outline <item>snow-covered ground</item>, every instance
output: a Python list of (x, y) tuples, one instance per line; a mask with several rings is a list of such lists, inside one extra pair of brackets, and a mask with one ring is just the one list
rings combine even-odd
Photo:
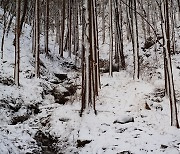
[[(140, 81), (135, 82), (125, 71), (120, 73), (115, 73), (113, 78), (111, 78), (106, 74), (102, 76), (102, 89), (98, 98), (96, 107), (97, 111), (97, 116), (93, 112), (85, 113), (81, 119), (78, 113), (80, 106), (75, 103), (72, 105), (60, 106), (54, 110), (50, 119), (51, 126), (48, 130), (62, 141), (58, 144), (65, 150), (64, 153), (79, 153), (83, 154), (87, 153), (94, 154), (114, 154), (129, 151), (129, 153), (142, 154), (148, 153), (157, 154), (165, 153), (168, 154), (180, 154), (180, 133), (178, 129), (170, 126), (169, 108), (168, 99), (159, 91), (154, 92), (155, 88), (153, 85), (146, 82)], [(77, 140), (83, 141), (87, 140), (91, 142), (83, 147), (78, 147)], [(161, 102), (155, 102), (156, 99), (162, 99)], [(150, 109), (147, 110), (146, 103), (149, 105)], [(67, 143), (66, 148), (64, 144), (67, 139)]]
[[(115, 72), (111, 78), (107, 73), (101, 74), (101, 90), (96, 102), (97, 115), (94, 114), (92, 110), (87, 110), (80, 118), (79, 113), (81, 107), (80, 98), (80, 72), (70, 68), (74, 65), (69, 58), (62, 59), (58, 55), (58, 48), (55, 44), (55, 39), (50, 39), (50, 58), (41, 53), (41, 79), (34, 78), (34, 59), (31, 50), (31, 46), (30, 27), (27, 26), (21, 38), (20, 87), (16, 87), (13, 83), (14, 53), (14, 48), (12, 44), (15, 35), (10, 31), (9, 36), (5, 38), (4, 57), (0, 62), (0, 154), (50, 153), (79, 154), (147, 154), (180, 154), (180, 130), (170, 126), (170, 111), (168, 98), (164, 96), (163, 65), (162, 53), (160, 49), (156, 55), (152, 47), (150, 50), (140, 53), (143, 60), (141, 62), (141, 79), (137, 81), (133, 81), (132, 62), (132, 51), (131, 47), (128, 43), (125, 47), (127, 60), (127, 71)], [(178, 116), (180, 121), (180, 86), (180, 54), (173, 55), (173, 65), (176, 93), (178, 105)], [(64, 105), (57, 103), (56, 95), (60, 96), (66, 93), (72, 93), (67, 96), (68, 101)], [(101, 46), (101, 58), (108, 57), (106, 53), (108, 49), (108, 45)], [(54, 74), (67, 74), (67, 78), (63, 80), (58, 79)], [(68, 89), (73, 86), (78, 89), (75, 94)], [(0, 23), (0, 39), (2, 36), (2, 26)]]

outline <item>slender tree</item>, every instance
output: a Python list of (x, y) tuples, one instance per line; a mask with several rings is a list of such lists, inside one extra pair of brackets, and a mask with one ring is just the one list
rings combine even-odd
[(39, 56), (40, 40), (40, 34), (39, 30), (40, 31), (39, 16), (39, 0), (36, 0), (35, 3), (35, 28), (34, 26), (35, 30), (35, 37), (34, 35), (35, 39), (35, 75), (38, 79), (40, 76), (40, 61)]
[(104, 45), (105, 42), (105, 4), (104, 0), (101, 0), (101, 7), (102, 11), (101, 15), (102, 21), (102, 39)]
[(171, 115), (171, 125), (176, 127), (179, 128), (179, 126), (177, 114), (177, 110), (175, 94), (174, 84), (173, 77), (172, 68), (171, 55), (171, 51), (170, 46), (171, 48), (170, 35), (170, 28), (169, 11), (168, 0), (164, 0), (166, 1), (162, 2), (162, 6), (163, 24), (163, 35), (165, 43), (164, 45), (165, 51), (166, 68), (164, 68), (168, 70), (164, 72), (168, 73), (167, 74), (167, 88), (169, 88), (169, 97), (170, 101)]
[(14, 76), (15, 83), (18, 87), (19, 85), (19, 75), (20, 59), (20, 5), (21, 1), (20, 0), (16, 0), (16, 24), (15, 28), (16, 26), (15, 33), (15, 61)]
[(2, 2), (2, 5), (4, 9), (3, 16), (3, 35), (1, 41), (1, 59), (3, 59), (4, 45), (5, 36), (6, 32), (7, 23), (7, 19), (8, 7), (9, 1), (5, 1), (7, 2)]
[(68, 41), (68, 56), (71, 57), (71, 50), (72, 36), (71, 38), (72, 34), (72, 0), (68, 0), (68, 23), (67, 21), (68, 27), (68, 39), (67, 37)]
[[(123, 39), (122, 24), (122, 10), (121, 5), (122, 5), (121, 0), (119, 5), (118, 6), (118, 1), (116, 0), (114, 0), (115, 13), (115, 17), (116, 33), (116, 37), (115, 35), (117, 42), (117, 55), (116, 53), (118, 60), (117, 59), (118, 63), (118, 68), (121, 64), (121, 68), (124, 69), (125, 69), (125, 59), (123, 49)], [(119, 56), (120, 57), (120, 65), (119, 63)]]
[(48, 50), (49, 38), (48, 40), (49, 36), (49, 0), (46, 0), (46, 4), (45, 15), (45, 25), (44, 23), (45, 27), (45, 52), (48, 56)]
[(113, 76), (113, 69), (112, 71), (113, 67), (113, 28), (112, 13), (112, 0), (109, 0), (109, 37), (110, 41), (109, 52), (109, 75), (112, 76)]
[(138, 32), (138, 26), (137, 11), (137, 5), (136, 0), (133, 0), (134, 9), (133, 14), (133, 19), (134, 23), (132, 23), (133, 25), (134, 39), (133, 37), (134, 41), (134, 77), (135, 81), (137, 79), (139, 79), (139, 47)]
[(60, 56), (63, 57), (64, 43), (64, 39), (65, 25), (65, 0), (63, 0), (62, 5), (62, 10), (61, 8), (62, 12), (61, 13), (62, 17), (61, 30), (61, 38), (58, 40), (60, 41), (59, 46), (60, 46), (59, 51)]
[(20, 34), (22, 32), (22, 28), (23, 24), (25, 21), (25, 19), (28, 7), (28, 0), (24, 0), (23, 3), (23, 10), (21, 19), (20, 23), (21, 21), (20, 26)]

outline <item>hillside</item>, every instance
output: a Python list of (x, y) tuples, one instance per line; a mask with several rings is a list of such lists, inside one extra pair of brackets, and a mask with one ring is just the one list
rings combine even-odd
[[(141, 62), (140, 80), (133, 80), (133, 59), (131, 42), (126, 41), (124, 47), (127, 65), (127, 69), (119, 72), (113, 72), (113, 77), (109, 77), (109, 73), (101, 73), (101, 87), (99, 95), (96, 99), (96, 105), (97, 115), (92, 111), (87, 109), (80, 118), (81, 100), (81, 69), (80, 64), (74, 62), (75, 57), (69, 58), (66, 51), (63, 59), (58, 53), (58, 48), (53, 35), (50, 38), (49, 47), (51, 51), (48, 56), (43, 52), (43, 44), (41, 47), (42, 51), (40, 55), (41, 65), (41, 79), (36, 79), (34, 71), (34, 58), (31, 49), (32, 44), (31, 31), (31, 26), (25, 25), (21, 39), (20, 72), (20, 85), (18, 88), (14, 83), (13, 75), (14, 67), (14, 50), (13, 41), (14, 37), (13, 26), (10, 31), (8, 37), (5, 37), (4, 56), (0, 61), (0, 154), (73, 154), (164, 154), (180, 154), (180, 130), (174, 127), (170, 126), (170, 112), (169, 101), (164, 91), (164, 85), (163, 56), (162, 47), (157, 44), (157, 53), (154, 52), (154, 46), (144, 51), (140, 51)], [(172, 57), (174, 81), (178, 108), (178, 117), (180, 121), (180, 55), (178, 51), (180, 51), (180, 41), (179, 36), (176, 36), (177, 52)], [(100, 59), (106, 61), (108, 57), (108, 39), (105, 45), (100, 44)], [(3, 29), (0, 22), (0, 38), (2, 37)], [(144, 43), (140, 38), (140, 48)]]

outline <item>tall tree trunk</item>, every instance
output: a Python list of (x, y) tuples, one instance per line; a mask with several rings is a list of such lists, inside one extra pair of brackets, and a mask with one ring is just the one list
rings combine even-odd
[(141, 3), (139, 4), (141, 9), (141, 13), (143, 17), (141, 17), (141, 21), (142, 25), (141, 23), (142, 27), (144, 36), (145, 43), (146, 41), (146, 37), (147, 39), (146, 32), (145, 23), (144, 19), (143, 19), (144, 18), (146, 18), (146, 11), (144, 10), (143, 1), (144, 0), (140, 0), (142, 1), (138, 3)]
[[(78, 15), (78, 4), (77, 0), (74, 0), (73, 7), (73, 26), (74, 24), (73, 31), (73, 42), (74, 46), (73, 53), (76, 57), (77, 55), (77, 53), (79, 45), (79, 35), (78, 22), (78, 18), (79, 20)], [(76, 59), (75, 62), (76, 64)]]
[(104, 45), (105, 42), (105, 6), (104, 2), (105, 4), (104, 0), (101, 1), (102, 9), (101, 17), (102, 19), (102, 39)]
[(3, 59), (4, 52), (3, 54), (4, 50), (4, 42), (6, 30), (6, 26), (7, 22), (6, 16), (7, 12), (6, 13), (6, 8), (4, 8), (3, 19), (3, 34), (1, 42), (1, 59)]
[(81, 72), (85, 74), (83, 74), (82, 85), (86, 86), (85, 87), (85, 88), (86, 89), (82, 88), (82, 103), (80, 116), (81, 114), (81, 117), (83, 112), (86, 108), (89, 112), (90, 111), (92, 107), (94, 111), (96, 114), (95, 103), (95, 88), (94, 74), (93, 67), (94, 69), (93, 54), (93, 32), (92, 11), (92, 0), (85, 0), (84, 6), (85, 12), (85, 24), (84, 31), (85, 29), (84, 42), (85, 51), (83, 55), (84, 57), (82, 58), (84, 62), (83, 64), (84, 70)]
[(179, 20), (180, 18), (180, 0), (177, 0), (178, 6), (178, 10)]
[(60, 48), (59, 53), (61, 57), (63, 57), (64, 45), (64, 39), (65, 25), (65, 0), (63, 0), (62, 7), (61, 11), (62, 10), (61, 16), (62, 15), (61, 31), (61, 39), (58, 40), (62, 42), (59, 44), (60, 46), (59, 50)]
[(40, 40), (40, 32), (39, 17), (39, 0), (36, 0), (35, 3), (35, 43), (36, 41), (35, 45), (36, 43), (35, 48), (35, 75), (38, 79), (40, 76), (40, 63), (39, 65), (40, 61), (39, 56)]
[(72, 29), (72, 16), (71, 18), (72, 14), (72, 0), (68, 0), (69, 4), (68, 2), (68, 23), (67, 21), (68, 27), (68, 35), (69, 33), (68, 38), (68, 56), (71, 57), (71, 38), (72, 34), (71, 36), (72, 31), (71, 27)]
[(23, 13), (21, 18), (20, 29), (20, 34), (22, 31), (22, 27), (25, 20), (27, 10), (28, 6), (28, 0), (24, 0), (23, 9)]
[(167, 67), (167, 71), (166, 71), (168, 78), (169, 95), (170, 102), (171, 116), (171, 125), (176, 127), (179, 128), (178, 118), (177, 114), (177, 110), (175, 94), (174, 83), (173, 79), (172, 66), (171, 58), (170, 43), (170, 30), (169, 13), (168, 0), (164, 0), (166, 1), (162, 3), (163, 19), (163, 30), (165, 45), (165, 52)]
[(48, 56), (49, 52), (48, 54), (49, 51), (48, 50), (49, 38), (48, 40), (49, 36), (49, 0), (46, 0), (46, 4), (45, 15), (45, 52)]
[(92, 11), (92, 37), (93, 51), (92, 55), (93, 67), (92, 69), (94, 77), (93, 75), (93, 78), (95, 79), (93, 79), (95, 87), (94, 89), (95, 91), (95, 95), (98, 96), (99, 84), (99, 65), (98, 60), (99, 62), (98, 56), (99, 58), (98, 51), (99, 53), (98, 42), (98, 34), (97, 36), (98, 30), (96, 16), (96, 2), (94, 1), (93, 0), (91, 5), (92, 5), (91, 9), (92, 7), (91, 13)]
[(134, 46), (135, 44), (134, 51), (134, 77), (135, 81), (137, 79), (139, 79), (139, 47), (138, 32), (138, 26), (137, 21), (138, 23), (137, 14), (137, 7), (136, 0), (134, 0), (134, 16), (133, 14), (134, 20), (134, 25), (133, 23), (134, 27), (133, 25), (134, 29)]
[(80, 115), (81, 117), (84, 110), (85, 109), (87, 104), (86, 103), (86, 79), (85, 66), (86, 68), (85, 61), (85, 31), (86, 29), (85, 24), (86, 26), (85, 19), (85, 10), (83, 6), (83, 3), (82, 6), (82, 11), (81, 9), (82, 13), (81, 12), (82, 16), (82, 56), (81, 60), (82, 58), (81, 62), (82, 70), (81, 68), (82, 72), (82, 88), (81, 86), (82, 90), (81, 95), (82, 95), (82, 99), (81, 102), (82, 100), (81, 111)]
[(16, 23), (15, 28), (16, 26), (15, 33), (15, 61), (14, 76), (15, 83), (18, 87), (19, 85), (19, 69), (20, 65), (19, 67), (20, 63), (20, 5), (21, 1), (20, 0), (16, 0)]
[(115, 15), (116, 31), (117, 31), (116, 33), (117, 37), (116, 35), (117, 41), (117, 47), (118, 45), (117, 49), (117, 51), (118, 49), (117, 54), (119, 54), (118, 59), (120, 56), (120, 60), (121, 64), (120, 64), (122, 69), (125, 69), (125, 59), (123, 51), (123, 39), (122, 24), (122, 14), (121, 5), (122, 5), (120, 1), (120, 7), (119, 9), (118, 1), (116, 0), (114, 0), (115, 8)]
[(112, 15), (112, 0), (109, 0), (109, 37), (110, 41), (109, 50), (109, 75), (112, 76), (113, 76), (113, 69), (112, 71), (113, 65), (113, 30)]

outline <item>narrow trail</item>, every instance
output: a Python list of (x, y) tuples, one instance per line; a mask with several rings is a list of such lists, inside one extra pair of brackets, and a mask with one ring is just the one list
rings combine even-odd
[[(97, 115), (92, 112), (86, 114), (80, 119), (78, 112), (80, 104), (74, 104), (71, 106), (67, 105), (62, 108), (60, 107), (55, 110), (52, 115), (51, 129), (50, 131), (60, 137), (62, 141), (66, 140), (69, 146), (64, 149), (67, 152), (89, 153), (107, 154), (110, 153), (112, 154), (124, 152), (130, 153), (141, 154), (149, 153), (154, 154), (168, 153), (168, 152), (173, 150), (174, 154), (179, 153), (178, 145), (180, 144), (180, 136), (178, 130), (169, 126), (169, 116), (167, 116), (167, 111), (169, 110), (168, 105), (162, 103), (158, 104), (153, 101), (155, 87), (152, 85), (143, 81), (134, 81), (125, 71), (120, 73), (114, 73), (113, 80), (106, 73), (102, 77), (102, 88), (96, 105)], [(84, 141), (90, 141), (82, 147), (77, 147), (77, 140)], [(150, 105), (150, 111), (145, 108), (146, 102)], [(176, 135), (168, 135), (173, 131), (177, 131)], [(161, 105), (164, 109), (159, 108), (154, 105)], [(66, 121), (59, 120), (55, 117), (60, 117), (60, 119), (66, 119)], [(167, 104), (167, 99), (163, 97), (163, 101)], [(63, 113), (59, 112), (63, 109)], [(60, 131), (57, 133), (57, 128)]]

